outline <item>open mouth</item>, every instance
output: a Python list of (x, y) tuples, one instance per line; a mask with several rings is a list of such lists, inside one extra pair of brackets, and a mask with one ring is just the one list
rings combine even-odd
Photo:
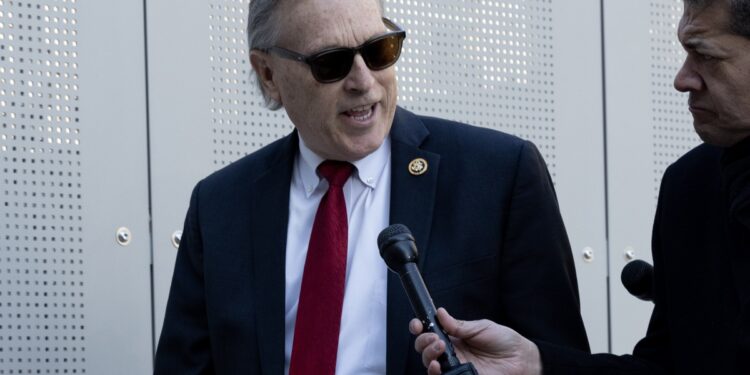
[(372, 105), (367, 105), (356, 107), (344, 112), (345, 115), (348, 116), (357, 121), (362, 122), (369, 120), (374, 116), (375, 110), (375, 104), (370, 104)]

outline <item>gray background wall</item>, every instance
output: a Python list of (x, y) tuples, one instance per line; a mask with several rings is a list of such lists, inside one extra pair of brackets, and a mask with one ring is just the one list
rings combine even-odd
[[(181, 228), (191, 188), (203, 176), (288, 133), (292, 128), (284, 112), (264, 110), (250, 75), (244, 32), (247, 0), (161, 1), (67, 0), (0, 1), (0, 356), (0, 375), (34, 373), (149, 374), (153, 345), (160, 332), (176, 249), (173, 243)], [(686, 97), (673, 91), (671, 81), (684, 56), (674, 34), (682, 9), (681, 0), (621, 1), (484, 0), (387, 1), (385, 13), (408, 31), (404, 51), (397, 67), (400, 104), (410, 110), (506, 131), (534, 141), (544, 155), (553, 177), (576, 260), (584, 317), (593, 351), (628, 352), (645, 331), (651, 306), (628, 295), (619, 283), (619, 270), (633, 257), (650, 260), (649, 237), (661, 174), (667, 165), (697, 143), (686, 107)]]

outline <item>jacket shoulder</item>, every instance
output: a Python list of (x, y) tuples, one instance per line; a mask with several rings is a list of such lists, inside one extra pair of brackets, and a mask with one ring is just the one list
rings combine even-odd
[(242, 186), (252, 183), (276, 167), (285, 166), (291, 166), (291, 163), (294, 159), (297, 142), (296, 132), (275, 141), (259, 149), (212, 173), (201, 181), (202, 190), (206, 189), (219, 188), (222, 186)]
[(434, 135), (457, 136), (464, 138), (474, 139), (481, 142), (482, 140), (496, 144), (498, 142), (509, 145), (522, 145), (525, 141), (518, 137), (498, 130), (476, 126), (456, 121), (428, 116), (424, 116), (416, 115)]
[(692, 149), (668, 167), (665, 172), (663, 178), (666, 184), (673, 182), (683, 184), (690, 180), (697, 179), (705, 181), (707, 174), (710, 175), (714, 174), (718, 175), (720, 166), (720, 160), (722, 153), (721, 148), (704, 143)]
[(425, 147), (460, 153), (467, 156), (472, 155), (497, 156), (514, 159), (527, 147), (534, 147), (532, 143), (516, 136), (497, 130), (475, 126), (455, 121), (427, 116), (416, 116), (431, 134), (425, 143)]

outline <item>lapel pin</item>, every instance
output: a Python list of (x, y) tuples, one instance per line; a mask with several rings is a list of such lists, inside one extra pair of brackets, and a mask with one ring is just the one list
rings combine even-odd
[(416, 176), (424, 174), (428, 168), (428, 164), (426, 160), (422, 158), (417, 158), (412, 160), (409, 164), (408, 169), (410, 174)]

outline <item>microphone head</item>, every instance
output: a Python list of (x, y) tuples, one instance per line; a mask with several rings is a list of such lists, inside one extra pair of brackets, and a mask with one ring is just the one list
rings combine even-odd
[(647, 262), (637, 259), (626, 264), (621, 273), (621, 280), (623, 285), (628, 291), (632, 295), (642, 300), (649, 301), (653, 300), (653, 266)]
[(406, 264), (416, 262), (418, 254), (415, 241), (409, 229), (405, 225), (399, 224), (394, 224), (381, 231), (377, 240), (381, 256), (390, 270), (399, 273), (404, 270)]

